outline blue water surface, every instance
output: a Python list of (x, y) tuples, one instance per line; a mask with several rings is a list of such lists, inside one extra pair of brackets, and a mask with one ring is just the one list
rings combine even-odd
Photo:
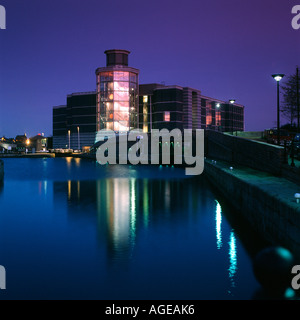
[(4, 183), (0, 188), (0, 264), (6, 268), (7, 290), (1, 290), (0, 299), (197, 299), (251, 299), (259, 286), (252, 273), (252, 256), (259, 246), (255, 233), (242, 223), (227, 201), (218, 196), (203, 175), (196, 177), (186, 176), (183, 168), (151, 166), (100, 165), (93, 161), (73, 158), (22, 159), (4, 159), (5, 173)]

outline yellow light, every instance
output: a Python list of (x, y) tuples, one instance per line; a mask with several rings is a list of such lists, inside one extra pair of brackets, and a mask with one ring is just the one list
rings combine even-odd
[(148, 96), (143, 96), (143, 103), (147, 103), (148, 101)]
[(68, 200), (72, 199), (71, 198), (71, 193), (72, 191), (71, 186), (71, 182), (72, 181), (68, 180)]
[(28, 145), (30, 144), (30, 140), (28, 138), (26, 141), (27, 146)]

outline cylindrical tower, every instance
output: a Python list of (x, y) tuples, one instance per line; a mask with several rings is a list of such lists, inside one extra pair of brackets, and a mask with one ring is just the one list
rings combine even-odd
[(106, 63), (106, 67), (98, 68), (96, 71), (97, 85), (97, 130), (106, 129), (110, 129), (119, 132), (129, 131), (131, 129), (138, 128), (138, 106), (139, 84), (138, 82), (139, 70), (134, 68), (128, 67), (128, 56), (130, 52), (126, 50), (113, 49), (103, 52), (107, 55)]

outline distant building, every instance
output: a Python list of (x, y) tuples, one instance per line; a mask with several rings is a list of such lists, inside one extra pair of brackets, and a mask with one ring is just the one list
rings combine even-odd
[(19, 152), (25, 152), (27, 147), (29, 143), (29, 140), (25, 133), (24, 135), (17, 135), (15, 139), (16, 147), (16, 151)]
[(106, 129), (110, 129), (116, 131), (126, 131), (138, 127), (138, 100), (139, 84), (138, 80), (139, 74), (139, 70), (128, 66), (128, 56), (130, 52), (126, 50), (108, 50), (104, 52), (107, 56), (107, 62), (106, 67), (98, 68), (96, 71), (97, 83), (97, 130)]
[(96, 92), (73, 93), (67, 96), (67, 105), (55, 107), (53, 109), (53, 148), (58, 148), (81, 149), (86, 146), (92, 146), (95, 140), (96, 124)]
[(244, 131), (244, 106), (204, 96), (203, 96), (199, 90), (188, 87), (183, 87), (175, 85), (171, 86), (167, 86), (162, 84), (146, 84), (140, 85), (139, 110), (139, 128), (146, 132), (150, 129), (161, 129), (165, 128), (170, 130), (174, 128), (185, 129), (209, 129), (226, 132), (237, 131)]
[(44, 137), (44, 136), (40, 134), (30, 138), (30, 147), (32, 152), (46, 151), (48, 148), (48, 138)]
[(53, 109), (53, 148), (64, 148), (79, 149), (94, 145), (97, 130), (110, 129), (116, 131), (128, 131), (134, 128), (139, 128), (148, 133), (153, 129), (160, 129), (165, 128), (171, 130), (175, 128), (184, 129), (210, 129), (225, 132), (244, 131), (244, 106), (231, 101), (225, 101), (205, 96), (197, 89), (175, 85), (168, 85), (152, 83), (139, 85), (139, 70), (128, 66), (128, 59), (129, 51), (116, 49), (105, 51), (106, 57), (106, 67), (96, 68), (96, 91), (84, 93), (74, 93), (67, 96), (67, 105), (55, 107)]
[(0, 152), (2, 153), (11, 152), (15, 152), (16, 150), (17, 145), (16, 144), (15, 139), (11, 138), (7, 138), (3, 137), (0, 140)]
[(57, 106), (53, 108), (53, 148), (66, 148), (67, 144), (67, 128), (66, 115), (66, 111), (67, 107), (60, 105), (62, 106)]
[(15, 139), (16, 144), (19, 145), (25, 145), (27, 140), (29, 139), (27, 138), (26, 134), (23, 135), (17, 135)]

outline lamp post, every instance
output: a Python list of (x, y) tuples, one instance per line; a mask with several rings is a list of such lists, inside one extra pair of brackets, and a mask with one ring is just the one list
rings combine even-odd
[(71, 149), (70, 146), (70, 132), (71, 134), (70, 130), (68, 130), (68, 134), (69, 142), (69, 149)]
[(284, 74), (273, 74), (272, 76), (275, 80), (277, 83), (277, 144), (280, 145), (280, 109), (279, 88), (279, 84), (280, 80), (284, 77)]
[(229, 101), (232, 106), (231, 115), (231, 122), (232, 136), (234, 132), (233, 123), (233, 104), (235, 103), (235, 99), (230, 99)]
[(79, 126), (77, 126), (78, 136), (78, 150), (80, 150), (80, 135), (79, 130), (80, 130)]
[(25, 151), (27, 155), (29, 144), (30, 146), (30, 139), (27, 139), (26, 142), (26, 146)]
[(299, 104), (299, 69), (297, 65), (296, 72), (296, 91), (297, 107), (297, 132), (298, 134), (300, 129), (299, 120), (300, 113)]
[(216, 106), (218, 114), (218, 117), (216, 117), (217, 121), (218, 131), (220, 131), (221, 121), (221, 112), (220, 107), (221, 107), (220, 103), (217, 103)]

